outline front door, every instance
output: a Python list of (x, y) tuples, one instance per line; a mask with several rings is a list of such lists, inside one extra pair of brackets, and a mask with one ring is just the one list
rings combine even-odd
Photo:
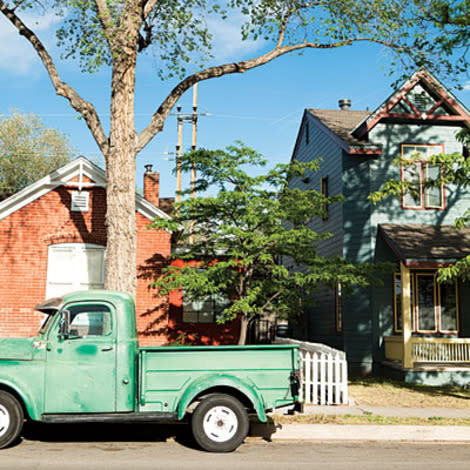
[(59, 333), (59, 321), (50, 332), (47, 347), (47, 359), (45, 381), (45, 413), (85, 413), (112, 412), (116, 410), (116, 333), (113, 327), (113, 313), (111, 307), (107, 305), (94, 303), (80, 303), (65, 306), (70, 313), (70, 327), (69, 334), (63, 338)]

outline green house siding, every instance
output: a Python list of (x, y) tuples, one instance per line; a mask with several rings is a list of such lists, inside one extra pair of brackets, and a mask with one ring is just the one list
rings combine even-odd
[[(343, 193), (345, 200), (343, 207), (343, 256), (354, 263), (373, 261), (373, 247), (370, 220), (371, 208), (366, 196), (370, 191), (370, 172), (371, 158), (343, 154)], [(372, 329), (370, 289), (362, 289), (356, 288), (353, 293), (345, 294), (343, 300), (344, 348), (353, 371), (370, 372), (372, 365)]]
[[(289, 186), (303, 189), (314, 189), (320, 192), (320, 177), (328, 177), (329, 196), (342, 193), (342, 151), (336, 146), (332, 145), (329, 137), (311, 123), (311, 117), (305, 113), (303, 124), (297, 142), (295, 157), (296, 161), (305, 162), (322, 158), (320, 172), (308, 174), (308, 180), (297, 177), (289, 181)], [(336, 332), (335, 311), (335, 298), (333, 290), (320, 287), (315, 298), (315, 305), (308, 308), (305, 317), (296, 327), (296, 336), (311, 341), (320, 341), (334, 347), (343, 348), (342, 336)], [(328, 219), (324, 221), (318, 218), (311, 223), (311, 229), (319, 233), (330, 232), (333, 236), (319, 244), (318, 249), (319, 256), (342, 255), (343, 227), (343, 208), (341, 204), (334, 204), (329, 207)], [(307, 145), (306, 132), (307, 123), (309, 128), (309, 137)]]
[[(442, 126), (391, 124), (379, 124), (370, 132), (370, 139), (381, 144), (383, 148), (383, 154), (371, 163), (371, 180), (370, 187), (372, 192), (378, 190), (382, 184), (392, 178), (400, 179), (400, 169), (393, 161), (400, 156), (400, 144), (406, 143), (421, 144), (443, 144), (445, 153), (462, 152), (462, 145), (456, 141), (455, 136), (460, 127), (450, 126)], [(402, 223), (451, 225), (470, 205), (470, 192), (466, 190), (459, 190), (451, 186), (446, 188), (447, 204), (445, 210), (403, 210), (399, 199), (387, 198), (372, 209), (371, 224), (373, 228), (382, 223)]]

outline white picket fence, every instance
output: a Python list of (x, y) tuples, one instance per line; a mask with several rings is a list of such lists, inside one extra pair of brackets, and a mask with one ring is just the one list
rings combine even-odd
[(344, 352), (335, 349), (322, 344), (315, 343), (301, 342), (296, 340), (284, 338), (276, 338), (275, 343), (281, 343), (298, 344), (300, 348), (300, 361), (301, 383), (300, 400), (306, 404), (323, 405), (333, 405), (348, 404), (348, 380), (346, 356)]

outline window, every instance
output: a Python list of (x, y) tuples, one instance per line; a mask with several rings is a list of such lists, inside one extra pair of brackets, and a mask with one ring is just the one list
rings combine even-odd
[(342, 298), (342, 294), (341, 283), (338, 283), (335, 290), (335, 310), (336, 332), (340, 334), (343, 330), (343, 319)]
[[(321, 177), (320, 182), (320, 191), (321, 195), (327, 198), (328, 198), (329, 194), (328, 181), (328, 177)], [(328, 220), (328, 212), (329, 206), (327, 202), (322, 203), (322, 213), (323, 213), (322, 218), (323, 222)]]
[(305, 127), (305, 139), (306, 145), (309, 145), (310, 138), (309, 131), (309, 124), (310, 123), (306, 122)]
[[(437, 283), (435, 272), (413, 272), (411, 275), (411, 328), (413, 333), (432, 333), (457, 334), (459, 329), (458, 322), (458, 286), (456, 282), (443, 284)], [(402, 332), (401, 284), (401, 278), (399, 274), (394, 274), (394, 326), (395, 332)]]
[(64, 243), (49, 246), (46, 294), (47, 298), (60, 296), (68, 292), (76, 290), (85, 290), (104, 287), (104, 258), (105, 248), (101, 246), (88, 244), (74, 243)]
[(69, 309), (70, 313), (70, 335), (73, 336), (83, 337), (90, 336), (106, 336), (112, 331), (111, 326), (111, 313), (108, 307), (101, 305), (82, 305), (78, 306), (74, 306)]
[(408, 188), (402, 197), (402, 206), (406, 209), (444, 209), (445, 205), (445, 190), (444, 185), (432, 186), (426, 186), (424, 182), (438, 179), (442, 170), (440, 165), (434, 165), (428, 162), (429, 158), (444, 151), (443, 145), (439, 144), (425, 145), (402, 144), (401, 149), (401, 157), (402, 161), (401, 170), (401, 177), (402, 181), (408, 183)]
[(183, 293), (183, 322), (190, 323), (215, 323), (226, 307), (230, 305), (230, 301), (224, 296), (215, 294), (210, 296), (207, 296), (202, 298), (194, 299), (184, 292)]

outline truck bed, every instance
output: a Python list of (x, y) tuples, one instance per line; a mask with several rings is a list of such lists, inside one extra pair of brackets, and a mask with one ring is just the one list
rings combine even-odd
[(205, 390), (212, 388), (231, 387), (247, 395), (246, 383), (250, 389), (249, 393), (257, 394), (263, 404), (265, 410), (283, 406), (293, 403), (291, 380), (292, 374), (298, 367), (298, 347), (290, 345), (257, 345), (255, 346), (193, 346), (171, 347), (144, 347), (139, 349), (139, 397), (139, 411), (158, 412), (175, 412), (178, 406), (178, 401), (183, 397), (197, 394), (198, 389)]

